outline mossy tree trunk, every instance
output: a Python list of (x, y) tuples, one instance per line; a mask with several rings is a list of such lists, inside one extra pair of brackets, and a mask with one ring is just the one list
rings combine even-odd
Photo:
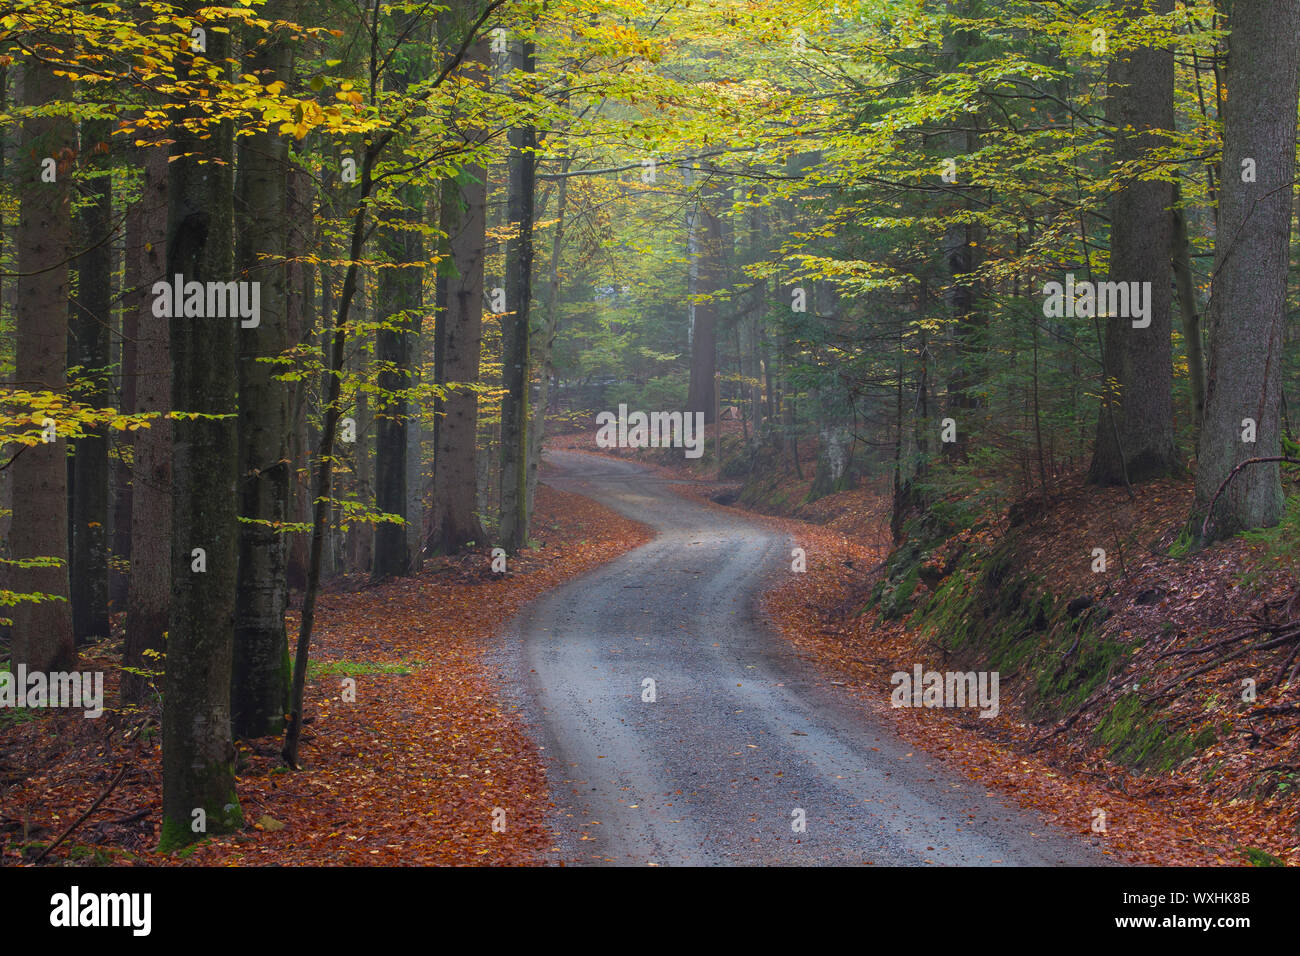
[[(239, 318), (172, 316), (170, 324), (173, 371), (173, 401), (177, 412), (207, 416), (177, 419), (173, 427), (173, 475), (172, 602), (166, 661), (167, 683), (163, 715), (163, 807), (162, 848), (168, 849), (200, 839), (206, 833), (231, 832), (243, 823), (236, 795), (230, 705), (231, 668), (236, 604), (237, 512), (236, 474), (239, 448), (236, 434)], [(181, 8), (206, 31), (206, 52), (180, 54), (179, 73), (197, 87), (189, 105), (179, 113), (172, 134), (166, 275), (182, 275), (185, 282), (229, 282), (235, 278), (233, 239), (233, 129), (227, 120), (200, 133), (185, 126), (206, 116), (199, 78), (208, 70), (229, 73), (230, 33), (216, 29), (221, 23), (201, 17), (197, 1)]]

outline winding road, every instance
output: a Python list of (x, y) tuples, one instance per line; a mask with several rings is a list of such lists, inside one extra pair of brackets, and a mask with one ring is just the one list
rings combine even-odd
[(655, 540), (543, 596), (515, 619), (507, 644), (524, 711), (543, 747), (563, 859), (582, 865), (1096, 865), (1110, 862), (1090, 840), (1062, 833), (903, 741), (805, 663), (764, 623), (758, 600), (766, 583), (789, 571), (791, 542), (786, 536), (743, 517), (684, 499), (667, 490), (670, 482), (634, 464), (579, 453), (548, 451), (548, 485), (585, 495), (658, 531)]

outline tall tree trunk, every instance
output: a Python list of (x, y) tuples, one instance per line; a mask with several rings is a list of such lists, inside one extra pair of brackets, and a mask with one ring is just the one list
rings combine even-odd
[[(175, 316), (170, 321), (174, 404), (179, 412), (221, 417), (183, 418), (173, 422), (173, 470), (172, 607), (168, 634), (163, 722), (163, 813), (161, 847), (168, 850), (203, 837), (193, 826), (196, 810), (202, 810), (207, 833), (229, 832), (243, 824), (235, 788), (234, 749), (231, 737), (230, 688), (236, 600), (238, 519), (237, 470), (239, 448), (236, 434), (239, 318)], [(166, 275), (188, 282), (227, 282), (235, 279), (233, 244), (233, 128), (226, 120), (202, 133), (185, 127), (207, 117), (202, 89), (178, 115), (172, 133)], [(201, 19), (198, 0), (192, 0), (181, 8), (206, 30), (206, 54), (181, 53), (178, 66), (182, 79), (193, 79), (216, 70), (219, 80), (228, 75), (231, 40), (223, 22)]]
[[(954, 356), (947, 380), (944, 412), (956, 423), (955, 440), (943, 444), (944, 455), (950, 460), (965, 461), (968, 455), (970, 437), (975, 426), (974, 411), (980, 404), (977, 392), (979, 383), (980, 333), (987, 324), (987, 316), (980, 307), (978, 281), (974, 275), (979, 262), (981, 229), (964, 217), (947, 225), (942, 243), (942, 251), (949, 281), (944, 297), (953, 323)], [(979, 149), (979, 134), (969, 129), (958, 129), (943, 135), (949, 157), (958, 163), (958, 185), (953, 189), (961, 196), (959, 208), (969, 215), (974, 212), (968, 185), (962, 183), (964, 159)], [(972, 48), (982, 40), (970, 30), (947, 30), (944, 40), (944, 57), (955, 71), (970, 56)], [(975, 15), (969, 0), (957, 0), (948, 4), (949, 10), (964, 16)]]
[[(166, 252), (168, 217), (168, 149), (158, 146), (143, 150), (144, 176), (137, 214), (139, 219), (139, 245), (134, 251), (141, 294), (133, 300), (130, 325), (135, 355), (131, 412), (158, 413), (147, 428), (136, 432), (131, 491), (132, 512), (126, 630), (123, 664), (131, 670), (160, 671), (171, 605), (172, 564), (171, 545), (172, 511), (172, 422), (163, 416), (172, 406), (170, 319), (154, 315), (152, 289), (155, 282), (166, 281)], [(144, 675), (125, 670), (120, 691), (124, 703), (144, 701), (150, 683)]]
[[(380, 319), (390, 327), (377, 329), (375, 347), (379, 369), (374, 414), (375, 430), (375, 460), (374, 483), (377, 510), (409, 522), (407, 487), (408, 432), (414, 356), (422, 298), (422, 269), (417, 266), (380, 269), (376, 310), (387, 314)], [(412, 560), (407, 550), (405, 524), (379, 522), (374, 529), (373, 574), (376, 579), (409, 574)], [(393, 224), (379, 236), (389, 258), (396, 263), (419, 263), (423, 257), (423, 244), (418, 233), (418, 213), (408, 205), (392, 215)], [(416, 196), (404, 189), (406, 202), (416, 202)]]
[[(136, 345), (139, 319), (147, 301), (146, 291), (161, 275), (162, 268), (147, 283), (142, 279), (140, 269), (144, 248), (142, 235), (144, 196), (132, 203), (126, 213), (123, 261), (123, 289), (121, 297), (121, 321), (115, 343), (113, 361), (119, 371), (115, 379), (115, 393), (118, 408), (128, 412), (136, 412)], [(132, 474), (135, 460), (136, 432), (114, 430), (111, 434), (112, 449), (110, 542), (112, 555), (109, 578), (109, 596), (113, 607), (120, 609), (127, 604), (129, 587), (131, 547)], [(131, 147), (129, 154), (139, 166), (146, 153), (136, 147)], [(166, 205), (164, 197), (161, 210), (165, 228)]]
[[(1195, 514), (1203, 517), (1223, 482), (1242, 460), (1279, 455), (1282, 340), (1289, 247), (1289, 216), (1294, 174), (1298, 87), (1300, 83), (1300, 0), (1261, 0), (1234, 5), (1228, 44), (1227, 99), (1223, 113), (1224, 143), (1213, 283), (1209, 315), (1210, 339), (1205, 418), (1198, 447)], [(1277, 524), (1284, 504), (1277, 462), (1244, 467), (1220, 496), (1211, 516), (1210, 537), (1225, 537), (1246, 529)], [(1255, 442), (1243, 441), (1248, 419), (1254, 424)]]
[[(455, 553), (471, 541), (482, 542), (485, 535), (476, 508), (477, 462), (477, 394), (470, 388), (479, 378), (482, 326), (486, 196), (485, 169), (477, 165), (467, 167), (457, 181), (444, 182), (441, 202), (442, 230), (449, 236), (453, 275), (447, 276), (447, 308), (438, 317), (437, 347), (441, 352), (441, 383), (451, 388), (443, 404), (444, 414), (438, 427), (435, 454), (434, 514), (429, 549), (436, 553)], [(471, 82), (482, 83), (487, 75), (488, 41), (480, 38), (469, 48), (462, 71)], [(484, 132), (476, 129), (467, 133), (471, 143)]]
[(1181, 193), (1179, 186), (1175, 183), (1173, 196), (1174, 206), (1172, 211), (1173, 245), (1172, 259), (1182, 320), (1184, 341), (1189, 372), (1194, 433), (1198, 437), (1204, 415), (1205, 397), (1205, 369), (1200, 318), (1195, 298), (1186, 212), (1180, 207)]
[[(1172, 185), (1161, 181), (1131, 181), (1111, 198), (1111, 251), (1108, 281), (1150, 283), (1149, 326), (1135, 329), (1132, 316), (1106, 316), (1103, 352), (1103, 395), (1089, 480), (1101, 484), (1137, 482), (1177, 472), (1180, 468), (1175, 445), (1172, 394), (1172, 338), (1171, 254), (1173, 250)], [(1111, 64), (1107, 102), (1108, 121), (1116, 130), (1115, 162), (1139, 162), (1149, 150), (1167, 142), (1161, 131), (1174, 129), (1174, 57), (1169, 49), (1142, 48), (1117, 56)], [(1132, 18), (1146, 10), (1145, 0), (1125, 0), (1125, 13)], [(1151, 13), (1166, 14), (1172, 9), (1173, 0), (1153, 0)]]
[[(64, 321), (70, 292), (68, 260), (71, 244), (71, 214), (70, 205), (74, 132), (71, 122), (58, 114), (24, 119), (19, 157), (20, 206), (17, 237), (16, 330), (16, 382), (26, 390), (62, 393), (66, 390), (67, 327)], [(60, 563), (53, 567), (13, 568), (12, 589), (21, 594), (37, 593), (46, 597), (38, 601), (22, 601), (13, 608), (11, 667), (47, 672), (74, 668), (76, 655), (69, 595), (66, 442), (61, 438), (26, 448), (13, 462), (13, 513), (9, 540), (13, 559), (54, 558)], [(45, 65), (30, 57), (23, 68), (21, 103), (31, 108), (71, 99), (71, 85)], [(41, 37), (56, 47), (71, 42), (69, 37)], [(43, 181), (42, 175), (50, 166), (55, 163), (55, 181)]]
[[(96, 119), (83, 123), (81, 149), (84, 169), (103, 172), (87, 180), (88, 203), (82, 210), (81, 242), (85, 251), (76, 259), (78, 278), (71, 333), (71, 364), (80, 367), (80, 376), (91, 386), (82, 393), (82, 401), (99, 408), (110, 405), (110, 342), (115, 245), (112, 241), (112, 177), (108, 168), (110, 121)], [(100, 426), (74, 442), (73, 471), (72, 550), (70, 576), (74, 635), (79, 644), (109, 637), (108, 568), (108, 516), (109, 470), (107, 426)]]
[[(535, 193), (535, 156), (536, 130), (530, 123), (510, 132), (512, 148), (509, 179), (508, 218), (517, 232), (507, 245), (506, 260), (508, 310), (512, 313), (503, 326), (503, 383), (507, 392), (502, 410), (500, 540), (505, 549), (513, 554), (526, 545), (529, 525), (527, 482), (529, 404), (531, 379), (530, 356), (530, 324), (534, 249), (533, 236)], [(528, 76), (535, 71), (533, 43), (522, 39), (514, 56), (516, 69)]]
[[(354, 416), (357, 440), (351, 445), (352, 469), (346, 479), (352, 486), (351, 497), (355, 500), (371, 500), (374, 496), (374, 459), (371, 449), (374, 437), (374, 424), (369, 390), (357, 389)], [(347, 371), (354, 379), (361, 379), (367, 372), (367, 362), (374, 352), (362, 340), (371, 334), (372, 305), (376, 299), (367, 270), (363, 268), (357, 275), (357, 289), (353, 302), (357, 320), (350, 331)], [(371, 521), (353, 521), (345, 536), (346, 560), (343, 567), (347, 572), (370, 573), (372, 566), (376, 524)]]
[[(265, 360), (278, 357), (293, 344), (288, 330), (287, 227), (289, 158), (287, 140), (271, 127), (240, 139), (238, 152), (237, 265), (241, 280), (260, 284), (260, 323), (239, 331), (239, 450), (238, 483), (240, 510), (237, 599), (231, 685), (232, 730), (237, 737), (254, 738), (281, 734), (288, 701), (289, 665), (285, 615), (287, 603), (287, 537), (276, 527), (288, 520), (291, 462), (289, 458), (289, 384), (275, 378), (279, 370)], [(261, 83), (292, 82), (293, 43), (285, 32), (277, 31), (254, 44), (241, 71), (258, 77)], [(293, 2), (270, 0), (261, 13), (270, 20), (294, 18)]]
[[(717, 368), (717, 321), (719, 306), (716, 297), (695, 304), (688, 397), (686, 411), (691, 413), (704, 412), (706, 423), (713, 423), (716, 398), (714, 391)], [(714, 296), (722, 289), (724, 271), (723, 256), (723, 233), (721, 219), (721, 190), (706, 186), (701, 190), (698, 216), (702, 234), (699, 241), (699, 295)]]
[[(294, 383), (291, 402), (291, 522), (308, 526), (311, 521), (310, 489), (308, 480), (311, 443), (308, 424), (309, 380), (305, 376)], [(288, 328), (291, 343), (296, 346), (309, 344), (316, 322), (316, 283), (324, 280), (325, 271), (304, 262), (296, 262), (290, 266), (291, 288), (298, 291), (289, 297)], [(315, 231), (312, 178), (303, 170), (295, 168), (290, 172), (287, 220), (293, 224), (288, 241), (289, 255), (294, 259), (302, 259), (313, 247)], [(294, 533), (289, 540), (286, 575), (290, 587), (300, 589), (305, 586), (308, 555), (308, 537), (302, 533)]]
[(553, 345), (558, 330), (560, 275), (560, 264), (564, 240), (567, 203), (568, 170), (571, 164), (571, 157), (566, 156), (561, 165), (561, 176), (557, 189), (557, 210), (548, 271), (545, 320), (538, 339), (534, 360), (540, 370), (538, 400), (534, 408), (528, 467), (528, 513), (532, 514), (542, 447), (545, 437), (545, 422), (550, 396), (551, 379), (554, 375), (554, 360)]
[[(400, 207), (389, 214), (384, 228), (379, 231), (379, 241), (388, 261), (401, 267), (380, 269), (375, 311), (385, 326), (377, 329), (375, 347), (379, 368), (375, 415), (375, 500), (378, 511), (400, 517), (404, 523), (380, 522), (374, 530), (373, 578), (379, 579), (410, 574), (413, 561), (408, 546), (408, 525), (418, 517), (409, 511), (408, 466), (410, 411), (422, 305), (424, 244), (419, 231), (420, 190), (408, 186), (397, 193)], [(404, 93), (418, 76), (427, 71), (416, 49), (404, 49), (390, 70), (385, 85), (391, 91)], [(403, 33), (415, 29), (416, 24), (408, 20), (400, 25)]]

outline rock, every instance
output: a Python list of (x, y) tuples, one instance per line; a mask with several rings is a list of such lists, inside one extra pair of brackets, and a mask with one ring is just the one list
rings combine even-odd
[(1095, 598), (1085, 595), (1076, 598), (1069, 602), (1067, 606), (1067, 613), (1070, 618), (1075, 618), (1081, 613), (1089, 608), (1095, 603)]
[(285, 824), (265, 814), (257, 821), (257, 826), (263, 830), (269, 832), (275, 832), (285, 829)]

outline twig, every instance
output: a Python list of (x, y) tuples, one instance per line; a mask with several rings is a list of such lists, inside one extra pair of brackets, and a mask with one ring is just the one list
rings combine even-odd
[(68, 826), (58, 838), (44, 849), (34, 862), (39, 863), (54, 849), (58, 846), (79, 826), (91, 815), (116, 787), (125, 776), (131, 761), (127, 760), (123, 765), (110, 784), (81, 816)]
[[(87, 819), (91, 816), (94, 812), (121, 782), (130, 766), (132, 761), (128, 758), (110, 784), (96, 799), (84, 813), (65, 829), (61, 835), (44, 849), (35, 859), (34, 863), (39, 863), (51, 852), (56, 848)], [(127, 743), (132, 740), (152, 721), (152, 717), (146, 717), (127, 738)]]
[(1227, 486), (1240, 471), (1249, 465), (1263, 463), (1286, 463), (1300, 465), (1300, 461), (1286, 456), (1269, 456), (1248, 459), (1236, 465), (1219, 486), (1209, 504), (1201, 531), (1201, 541), (1208, 540), (1208, 530), (1210, 521), (1213, 515), (1215, 506), (1219, 498)]

